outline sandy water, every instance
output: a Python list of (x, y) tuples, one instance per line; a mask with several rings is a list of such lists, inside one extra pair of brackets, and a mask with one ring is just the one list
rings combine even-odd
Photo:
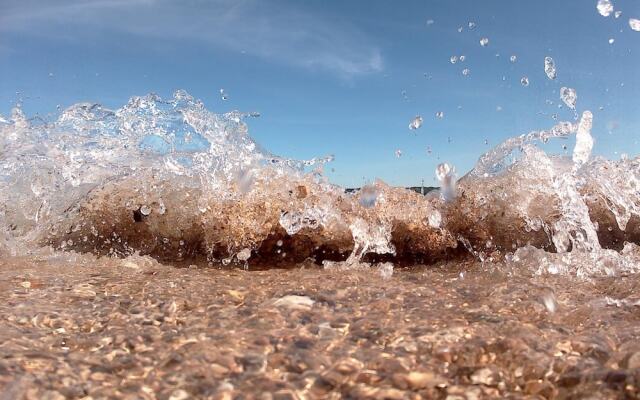
[(286, 270), (246, 271), (193, 265), (184, 269), (163, 265), (145, 257), (118, 259), (64, 256), (40, 260), (13, 258), (0, 261), (0, 386), (3, 399), (123, 398), (130, 399), (242, 398), (279, 399), (313, 398), (444, 399), (510, 398), (637, 398), (639, 394), (640, 370), (640, 276), (632, 275), (576, 281), (575, 277), (508, 273), (472, 260), (447, 262), (395, 270), (391, 278), (383, 279), (371, 271), (326, 271), (310, 263)]

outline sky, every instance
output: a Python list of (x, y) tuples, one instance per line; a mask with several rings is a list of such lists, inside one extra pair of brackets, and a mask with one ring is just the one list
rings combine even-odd
[[(261, 113), (260, 118), (248, 120), (250, 134), (266, 149), (281, 156), (303, 160), (333, 154), (336, 159), (324, 169), (331, 182), (356, 187), (378, 178), (392, 185), (435, 185), (434, 170), (441, 161), (454, 165), (461, 176), (471, 169), (481, 154), (511, 136), (552, 127), (559, 120), (574, 120), (574, 111), (560, 106), (559, 89), (564, 86), (577, 90), (577, 113), (590, 109), (594, 114), (595, 153), (611, 158), (640, 153), (640, 33), (630, 29), (629, 18), (640, 18), (640, 0), (611, 0), (620, 18), (600, 16), (594, 0), (433, 0), (411, 1), (359, 0), (348, 1), (222, 0), (0, 0), (0, 114), (7, 116), (18, 101), (28, 115), (55, 119), (57, 105), (64, 108), (78, 102), (97, 102), (113, 109), (123, 106), (130, 97), (154, 92), (168, 98), (177, 89), (185, 89), (215, 113), (236, 110)], [(548, 56), (554, 58), (558, 77), (552, 81), (544, 73), (544, 58)], [(561, 153), (574, 145), (571, 140), (548, 143), (548, 151)], [(409, 130), (409, 122), (419, 114), (424, 120), (421, 129)], [(451, 63), (451, 56), (465, 56), (463, 62)], [(483, 37), (489, 40), (485, 47), (479, 43)], [(229, 99), (220, 98), (221, 87)], [(529, 86), (520, 84), (525, 76)]]

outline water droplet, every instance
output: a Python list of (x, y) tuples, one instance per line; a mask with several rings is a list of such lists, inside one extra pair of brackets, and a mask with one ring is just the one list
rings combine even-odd
[(450, 59), (451, 64), (455, 64), (458, 60), (458, 57), (454, 55), (455, 56), (451, 56)]
[(455, 198), (456, 192), (456, 178), (455, 167), (451, 166), (447, 163), (442, 163), (437, 166), (435, 173), (437, 179), (440, 183), (441, 187), (441, 193), (445, 200), (449, 201)]
[(432, 19), (430, 19), (426, 21), (426, 25), (428, 26), (433, 25), (435, 21)]
[(474, 22), (469, 22), (468, 25), (469, 29), (474, 29), (476, 27), (476, 23)]
[(631, 18), (629, 20), (629, 25), (632, 30), (640, 32), (640, 21), (639, 19)]
[(622, 14), (622, 12), (620, 11), (616, 11), (614, 14), (614, 16), (616, 19), (620, 17)]
[(151, 208), (147, 205), (142, 205), (140, 208), (140, 213), (145, 216), (146, 216), (150, 215), (151, 211)]
[(502, 106), (498, 105), (496, 108), (496, 111), (500, 112), (500, 110), (501, 112), (503, 108), (502, 107)]
[(464, 62), (466, 58), (466, 57), (465, 55), (461, 55), (459, 58), (460, 63), (461, 62)]
[(522, 77), (520, 81), (523, 86), (525, 87), (529, 86), (529, 81), (528, 77), (524, 76), (525, 77)]
[(436, 112), (435, 116), (439, 119), (442, 119), (444, 116), (444, 112), (440, 111)]
[(554, 60), (550, 57), (546, 56), (544, 62), (544, 69), (546, 74), (549, 79), (554, 80), (556, 79), (557, 75), (555, 64)]
[(463, 31), (463, 27), (461, 27), (463, 26), (459, 27), (457, 31), (460, 33), (464, 32)]
[(395, 152), (395, 156), (398, 158), (400, 158), (402, 155), (402, 151), (399, 149), (398, 148)]
[(615, 41), (615, 39), (614, 38), (610, 38), (608, 41), (609, 44), (613, 44)]
[(575, 110), (575, 108), (577, 100), (577, 94), (574, 88), (562, 87), (560, 91), (560, 97), (563, 102), (570, 108)]
[(612, 13), (614, 9), (612, 3), (608, 0), (598, 0), (597, 5), (597, 9), (600, 14), (605, 17), (607, 17)]
[(219, 91), (221, 96), (221, 99), (225, 101), (228, 100), (228, 96), (224, 89), (220, 89)]
[(515, 63), (517, 60), (517, 56), (515, 55), (511, 55), (510, 57), (510, 61), (511, 63)]
[(422, 126), (423, 120), (423, 118), (422, 117), (418, 115), (410, 122), (409, 127), (410, 130), (414, 130), (418, 129)]
[(482, 37), (484, 38), (480, 39), (480, 44), (482, 47), (486, 47), (489, 43), (489, 39), (486, 37)]
[(470, 70), (467, 68), (466, 68), (462, 70), (462, 74), (465, 76), (468, 76), (470, 74)]
[(50, 77), (54, 77), (54, 73), (53, 72), (49, 72), (48, 76)]

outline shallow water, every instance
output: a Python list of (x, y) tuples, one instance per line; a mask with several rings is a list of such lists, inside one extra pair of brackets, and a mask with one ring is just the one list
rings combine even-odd
[(638, 275), (595, 278), (587, 281), (561, 275), (533, 275), (510, 270), (506, 265), (456, 261), (396, 270), (387, 280), (370, 271), (326, 271), (312, 264), (289, 270), (243, 271), (193, 266), (182, 268), (161, 265), (149, 258), (133, 257), (121, 261), (78, 256), (74, 262), (67, 258), (38, 261), (19, 259), (0, 262), (0, 335), (0, 382), (5, 398), (189, 398), (389, 398), (393, 399), (426, 398), (634, 398), (639, 395), (640, 365), (640, 304)]

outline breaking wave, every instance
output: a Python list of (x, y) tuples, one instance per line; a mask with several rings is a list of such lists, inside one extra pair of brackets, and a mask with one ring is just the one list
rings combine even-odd
[[(206, 262), (217, 265), (237, 264), (252, 268), (294, 265), (308, 259), (329, 267), (356, 267), (384, 261), (379, 270), (389, 272), (386, 262), (427, 264), (448, 258), (472, 256), (480, 260), (539, 273), (558, 273), (585, 276), (637, 272), (640, 258), (640, 159), (625, 158), (615, 161), (591, 156), (593, 115), (585, 110), (579, 123), (563, 122), (549, 129), (509, 139), (480, 157), (474, 169), (457, 181), (454, 167), (442, 163), (436, 172), (442, 189), (425, 196), (377, 181), (352, 194), (328, 182), (321, 170), (331, 157), (302, 161), (278, 157), (261, 148), (249, 135), (246, 120), (257, 114), (235, 112), (214, 114), (183, 90), (166, 101), (155, 95), (135, 97), (119, 110), (110, 110), (98, 104), (77, 104), (62, 112), (54, 123), (27, 118), (18, 107), (9, 118), (0, 117), (0, 255), (28, 255), (42, 248), (111, 256), (146, 255), (171, 263)], [(572, 157), (546, 154), (536, 143), (576, 135), (576, 144)]]

